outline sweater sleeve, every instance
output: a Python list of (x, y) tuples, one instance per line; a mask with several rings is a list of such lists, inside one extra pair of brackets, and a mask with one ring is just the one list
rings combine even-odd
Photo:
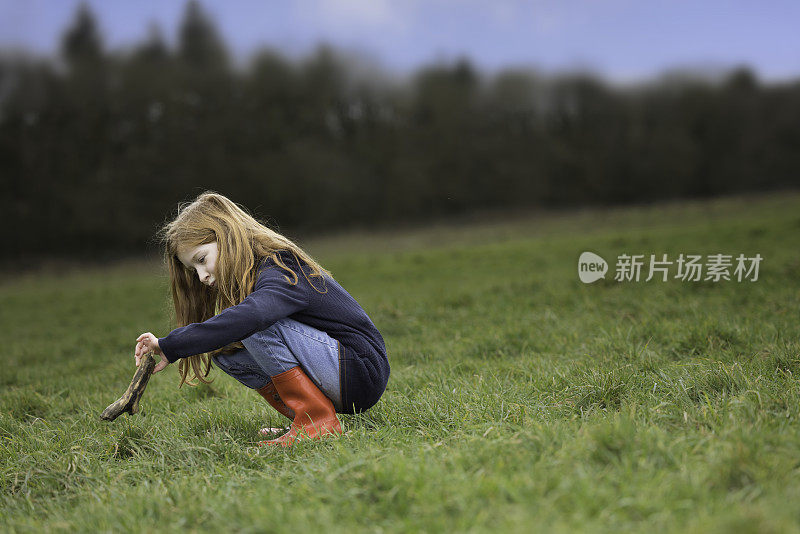
[(228, 308), (211, 318), (201, 323), (194, 323), (173, 330), (166, 336), (158, 339), (160, 348), (169, 362), (173, 363), (181, 358), (218, 349), (236, 341), (240, 341), (259, 331), (266, 329), (279, 320), (308, 307), (308, 297), (305, 286), (299, 281), (294, 285), (289, 284), (279, 268), (267, 268), (261, 272), (252, 293), (240, 303)]

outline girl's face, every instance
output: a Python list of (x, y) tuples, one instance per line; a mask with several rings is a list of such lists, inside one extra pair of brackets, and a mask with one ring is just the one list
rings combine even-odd
[(210, 287), (214, 287), (216, 282), (216, 264), (218, 256), (218, 247), (217, 242), (214, 242), (193, 247), (178, 247), (178, 258), (186, 268), (196, 270), (200, 281), (204, 284)]

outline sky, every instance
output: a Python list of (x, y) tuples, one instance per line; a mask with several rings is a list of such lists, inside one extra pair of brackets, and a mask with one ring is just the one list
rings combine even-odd
[[(260, 47), (267, 46), (294, 58), (310, 53), (322, 42), (369, 59), (391, 72), (407, 74), (424, 65), (467, 57), (480, 69), (491, 72), (506, 68), (530, 67), (546, 72), (569, 70), (590, 70), (618, 83), (649, 80), (668, 70), (688, 68), (717, 70), (743, 65), (751, 67), (765, 82), (800, 78), (800, 1), (794, 0), (278, 0), (200, 0), (205, 11), (211, 15), (231, 52), (242, 62)], [(0, 50), (21, 49), (40, 54), (56, 54), (63, 31), (71, 22), (80, 0), (0, 0)], [(151, 23), (156, 22), (169, 42), (173, 41), (186, 4), (184, 0), (88, 0), (88, 4), (98, 20), (107, 49), (123, 49), (143, 40)]]

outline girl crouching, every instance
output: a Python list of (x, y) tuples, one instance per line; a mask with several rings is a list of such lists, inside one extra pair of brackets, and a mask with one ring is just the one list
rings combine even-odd
[(360, 413), (376, 403), (384, 391), (390, 374), (383, 337), (358, 303), (327, 271), (292, 241), (264, 226), (227, 198), (207, 191), (179, 210), (177, 217), (162, 229), (177, 327), (161, 339), (148, 332), (138, 336), (135, 351), (136, 366), (149, 351), (161, 356), (154, 373), (177, 361), (182, 384), (194, 385), (195, 378), (205, 383), (213, 360), (218, 367), (265, 398), (275, 409), (293, 421), (287, 434), (258, 444), (289, 446), (296, 440), (342, 434), (336, 413)]

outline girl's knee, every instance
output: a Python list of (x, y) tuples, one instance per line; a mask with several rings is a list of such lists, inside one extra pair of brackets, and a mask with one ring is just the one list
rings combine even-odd
[(241, 360), (249, 357), (249, 354), (245, 355), (246, 350), (242, 350), (234, 353), (219, 353), (214, 356), (213, 361), (220, 369), (229, 374), (239, 371), (244, 367), (242, 364)]
[(223, 354), (221, 353), (214, 356), (213, 361), (216, 365), (220, 369), (229, 374), (232, 368), (229, 358), (231, 356), (228, 354)]
[(213, 362), (224, 372), (246, 386), (253, 389), (258, 389), (266, 385), (270, 378), (253, 359), (248, 350), (241, 350), (237, 352), (228, 354), (224, 353), (220, 353), (214, 356)]

